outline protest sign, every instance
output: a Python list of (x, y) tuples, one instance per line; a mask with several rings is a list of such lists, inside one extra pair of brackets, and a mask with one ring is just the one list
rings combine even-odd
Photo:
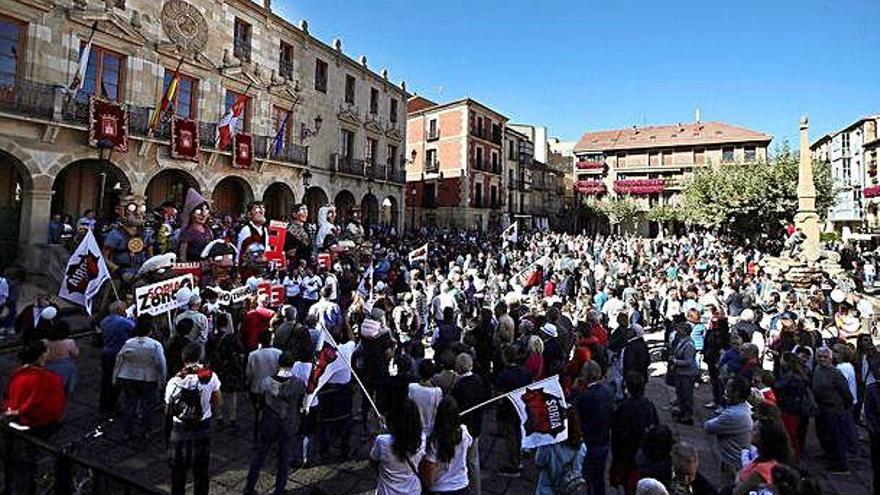
[(154, 316), (160, 315), (178, 308), (182, 306), (177, 300), (175, 296), (180, 289), (184, 287), (191, 289), (195, 288), (194, 278), (192, 274), (189, 273), (167, 280), (141, 287), (135, 288), (136, 310), (138, 315), (148, 314)]

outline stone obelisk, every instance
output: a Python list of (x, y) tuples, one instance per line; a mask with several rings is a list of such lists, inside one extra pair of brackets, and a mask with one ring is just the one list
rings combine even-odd
[(798, 211), (794, 219), (796, 228), (800, 229), (805, 235), (802, 252), (808, 262), (813, 262), (818, 259), (820, 252), (820, 230), (819, 217), (816, 211), (816, 191), (813, 176), (812, 161), (808, 138), (808, 120), (805, 115), (800, 121), (800, 154), (797, 193), (798, 197)]

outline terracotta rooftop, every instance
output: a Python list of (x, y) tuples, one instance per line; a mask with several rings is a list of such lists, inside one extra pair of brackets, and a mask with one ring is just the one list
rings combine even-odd
[(721, 122), (691, 122), (680, 124), (640, 127), (636, 126), (629, 128), (584, 133), (574, 148), (574, 152), (622, 150), (702, 145), (747, 142), (771, 142), (772, 136)]

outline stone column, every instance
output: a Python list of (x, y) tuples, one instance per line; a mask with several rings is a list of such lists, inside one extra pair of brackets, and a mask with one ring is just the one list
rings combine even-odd
[(50, 219), (50, 215), (52, 194), (51, 190), (24, 189), (22, 192), (22, 204), (20, 226), (20, 238), (19, 243), (26, 245), (44, 244), (48, 242), (48, 226)]
[(817, 260), (819, 256), (820, 234), (819, 216), (816, 211), (816, 191), (813, 178), (812, 161), (808, 136), (808, 120), (806, 116), (801, 119), (800, 128), (800, 156), (797, 192), (798, 196), (798, 211), (795, 217), (795, 226), (801, 230), (806, 236), (803, 246), (803, 252), (806, 259), (811, 262)]

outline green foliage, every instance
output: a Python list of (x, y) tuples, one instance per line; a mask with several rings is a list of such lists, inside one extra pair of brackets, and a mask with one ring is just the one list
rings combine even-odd
[(646, 219), (653, 222), (680, 221), (686, 221), (685, 211), (676, 205), (661, 205), (663, 206), (654, 207), (647, 211)]
[(825, 243), (835, 243), (841, 239), (837, 232), (821, 232), (820, 235), (820, 242)]
[[(762, 233), (773, 234), (779, 230), (783, 224), (791, 221), (797, 211), (798, 156), (785, 143), (777, 149), (770, 163), (724, 165), (715, 169), (699, 170), (684, 186), (682, 207), (684, 220), (709, 228), (718, 228), (747, 237), (752, 237)], [(818, 215), (824, 216), (834, 201), (834, 189), (829, 164), (814, 162), (813, 171), (817, 196), (816, 203)]]
[(595, 208), (602, 213), (607, 216), (612, 224), (620, 224), (627, 225), (631, 223), (635, 220), (639, 210), (637, 203), (629, 197), (623, 196), (594, 202)]

